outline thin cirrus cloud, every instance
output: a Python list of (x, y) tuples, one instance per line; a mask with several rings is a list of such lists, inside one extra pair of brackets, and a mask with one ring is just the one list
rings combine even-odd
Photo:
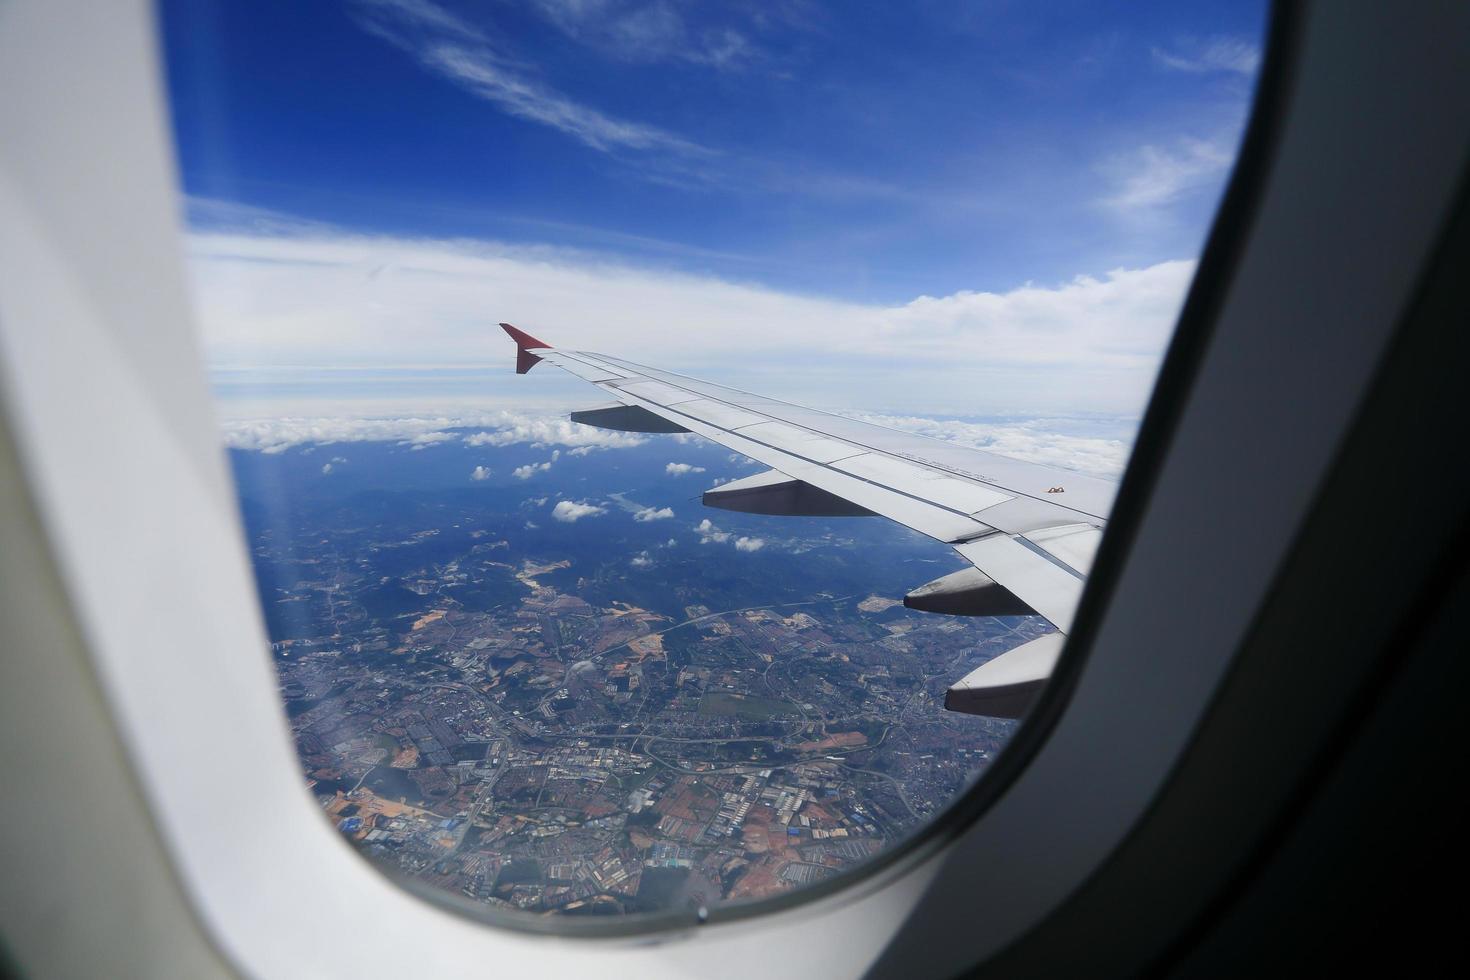
[(1130, 153), (1112, 158), (1102, 168), (1112, 179), (1112, 189), (1100, 203), (1122, 216), (1149, 216), (1189, 195), (1217, 187), (1222, 175), (1234, 160), (1234, 133), (1229, 136), (1210, 139), (1182, 138), (1168, 145), (1147, 144)]
[(1239, 38), (1225, 37), (1183, 40), (1171, 48), (1153, 47), (1150, 52), (1157, 63), (1167, 69), (1197, 74), (1221, 72), (1253, 77), (1259, 68), (1261, 53), (1258, 45)]
[(759, 58), (760, 53), (743, 31), (731, 26), (722, 26), (700, 31), (692, 30), (678, 9), (663, 1), (615, 0), (588, 3), (583, 0), (537, 0), (531, 7), (545, 20), (569, 38), (628, 62), (643, 63), (681, 61), (722, 70), (739, 70)]
[(694, 157), (710, 154), (708, 149), (651, 125), (617, 118), (575, 100), (532, 77), (517, 62), (498, 51), (492, 36), (429, 0), (358, 0), (353, 8), (359, 26), (413, 56), (422, 66), (511, 115), (558, 130), (597, 150), (665, 151)]
[[(512, 117), (552, 128), (599, 152), (611, 155), (638, 155), (640, 179), (670, 186), (704, 189), (716, 184), (735, 191), (758, 186), (772, 192), (841, 199), (922, 200), (926, 197), (886, 181), (826, 171), (809, 164), (794, 168), (740, 152), (709, 147), (655, 125), (610, 115), (539, 80), (519, 56), (508, 55), (496, 38), (429, 0), (358, 0), (353, 9), (360, 27), (410, 55), (420, 66)], [(570, 36), (630, 61), (678, 60), (719, 69), (737, 69), (758, 59), (757, 51), (739, 31), (725, 26), (694, 35), (683, 24), (634, 9), (616, 13), (606, 5), (584, 5), (574, 16), (551, 16), (551, 21)]]

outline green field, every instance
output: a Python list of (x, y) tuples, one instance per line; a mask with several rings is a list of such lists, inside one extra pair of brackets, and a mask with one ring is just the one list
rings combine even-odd
[(700, 701), (698, 713), (709, 716), (739, 717), (743, 720), (765, 720), (774, 716), (799, 714), (796, 704), (784, 701), (717, 691), (706, 693)]

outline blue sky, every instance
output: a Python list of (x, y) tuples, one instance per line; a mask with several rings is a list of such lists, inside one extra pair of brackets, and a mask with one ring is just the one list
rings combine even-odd
[[(666, 0), (238, 2), (165, 0), (161, 10), (181, 169), (211, 360), (218, 366), (456, 364), (491, 359), (450, 328), (475, 316), (524, 320), (554, 336), (627, 352), (630, 342), (694, 336), (684, 366), (721, 365), (740, 342), (773, 352), (794, 334), (834, 349), (852, 333), (855, 379), (894, 364), (883, 338), (907, 330), (918, 364), (950, 360), (932, 338), (978, 352), (959, 360), (984, 370), (983, 350), (999, 350), (994, 369), (1031, 386), (1048, 371), (1075, 394), (1052, 399), (1059, 411), (1136, 411), (1147, 389), (1146, 352), (1156, 359), (1235, 151), (1254, 82), (1264, 18), (1262, 3), (678, 3)], [(1053, 405), (999, 385), (983, 411), (1041, 411)], [(890, 388), (879, 408), (944, 410)], [(290, 282), (250, 278), (272, 262), (298, 273)], [(1089, 302), (1110, 325), (1088, 335)], [(321, 305), (329, 294), (346, 305), (337, 317)], [(605, 298), (566, 303), (577, 288)], [(540, 293), (523, 286), (552, 267)], [(1100, 288), (1063, 297), (1080, 279)]]

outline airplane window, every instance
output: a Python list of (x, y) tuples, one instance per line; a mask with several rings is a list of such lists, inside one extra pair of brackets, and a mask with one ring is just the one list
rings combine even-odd
[(551, 915), (703, 918), (833, 889), (913, 847), (986, 772), (1038, 696), (1061, 650), (1144, 405), (1242, 132), (1260, 58), (1262, 3), (1083, 5), (696, 4), (657, 0), (473, 4), (439, 0), (164, 0), (159, 7), (194, 297), (273, 660), (304, 783), (345, 839), (384, 871), (512, 925)]

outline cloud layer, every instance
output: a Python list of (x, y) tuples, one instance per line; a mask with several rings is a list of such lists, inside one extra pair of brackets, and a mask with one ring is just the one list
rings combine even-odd
[(644, 444), (646, 437), (630, 433), (601, 429), (572, 422), (565, 418), (520, 415), (506, 412), (495, 423), (499, 428), (466, 436), (464, 441), (469, 445), (504, 446), (519, 443), (538, 445), (576, 447), (580, 449), (609, 448), (627, 448)]
[[(1194, 261), (1179, 260), (1002, 291), (963, 291), (883, 306), (796, 295), (755, 285), (621, 264), (578, 253), (504, 245), (359, 236), (316, 230), (274, 234), (194, 233), (189, 240), (207, 352), (215, 368), (245, 371), (264, 365), (293, 365), (308, 376), (346, 365), (461, 369), (480, 362), (501, 377), (509, 354), (493, 320), (519, 321), (559, 346), (655, 357), (659, 365), (820, 407), (964, 415), (1012, 413), (1139, 412), (1191, 276)], [(624, 446), (642, 438), (628, 433), (604, 433), (560, 422), (495, 438), (573, 445)], [(1122, 192), (1138, 198), (1169, 196), (1190, 179), (1188, 161)], [(543, 377), (514, 389), (527, 398), (548, 383)], [(1219, 164), (1213, 155), (1199, 150), (1199, 166)]]
[[(602, 449), (632, 448), (644, 444), (645, 437), (584, 426), (562, 418), (505, 411), (449, 415), (397, 417), (354, 417), (349, 415), (308, 417), (288, 416), (246, 419), (225, 419), (221, 423), (224, 442), (228, 448), (279, 453), (296, 446), (359, 442), (393, 442), (416, 450), (457, 440), (468, 446), (502, 447), (517, 444), (529, 444), (535, 447), (570, 447), (575, 456)], [(560, 450), (553, 450), (552, 462), (559, 458)], [(464, 429), (480, 429), (464, 434)]]
[(905, 430), (1018, 459), (1071, 469), (1087, 474), (1116, 480), (1120, 478), (1132, 449), (1131, 422), (1119, 423), (1129, 431), (1129, 438), (1071, 434), (1066, 429), (1078, 427), (1078, 420), (1040, 419), (999, 422), (977, 422), (954, 420), (938, 420), (919, 417), (854, 413), (853, 417), (891, 428)]

